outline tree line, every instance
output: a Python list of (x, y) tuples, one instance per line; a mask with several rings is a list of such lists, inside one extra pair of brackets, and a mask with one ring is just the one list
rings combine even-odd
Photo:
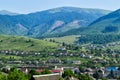
[(88, 35), (83, 35), (80, 37), (78, 42), (81, 44), (87, 43), (98, 44), (105, 44), (113, 42), (120, 41), (120, 34), (86, 34)]

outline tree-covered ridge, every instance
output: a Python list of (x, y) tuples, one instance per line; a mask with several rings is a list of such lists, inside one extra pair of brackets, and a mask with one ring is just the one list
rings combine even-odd
[(120, 25), (119, 27), (120, 23), (119, 24), (120, 20), (120, 9), (117, 10), (112, 12), (107, 15), (104, 16), (99, 18), (91, 23), (89, 26), (90, 28), (86, 30), (86, 32), (93, 33), (94, 31), (95, 35), (97, 33), (112, 33), (110, 32), (115, 33), (120, 33)]
[(119, 19), (120, 15), (120, 9), (119, 9), (115, 11), (110, 13), (107, 15), (101, 17), (96, 20), (92, 23), (89, 25), (93, 25), (104, 20), (115, 18)]
[(85, 44), (84, 43), (98, 44), (105, 44), (113, 42), (120, 41), (120, 34), (87, 34), (89, 35), (84, 35), (80, 37), (78, 42), (81, 43)]
[(106, 26), (104, 30), (101, 32), (106, 33), (116, 32), (116, 34), (119, 30), (119, 28), (115, 26)]

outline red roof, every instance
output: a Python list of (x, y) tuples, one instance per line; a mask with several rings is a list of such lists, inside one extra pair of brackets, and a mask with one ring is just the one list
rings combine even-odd
[[(49, 70), (53, 73), (59, 73), (63, 70)], [(41, 73), (43, 70), (41, 69), (37, 69), (36, 71)]]
[(63, 70), (49, 70), (53, 73), (59, 73)]
[(35, 70), (38, 72), (42, 72), (44, 70), (39, 69)]

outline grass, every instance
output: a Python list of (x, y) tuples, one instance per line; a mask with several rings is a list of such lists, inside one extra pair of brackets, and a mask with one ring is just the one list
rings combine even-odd
[(49, 41), (51, 39), (56, 41), (57, 42), (61, 43), (64, 42), (67, 44), (73, 44), (79, 39), (77, 38), (81, 36), (79, 35), (72, 35), (68, 36), (60, 37), (49, 38), (45, 38)]
[(0, 55), (0, 59), (7, 59), (14, 58), (16, 60), (22, 59), (22, 57), (18, 56), (9, 55), (1, 54)]
[(50, 42), (49, 42), (42, 40), (35, 39), (31, 38), (24, 37), (12, 36), (0, 35), (0, 50), (14, 50), (29, 51), (41, 51), (47, 49), (52, 49), (57, 47), (58, 45), (58, 44)]

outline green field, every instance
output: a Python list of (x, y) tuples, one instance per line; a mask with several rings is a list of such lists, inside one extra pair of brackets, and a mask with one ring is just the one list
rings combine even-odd
[(22, 57), (20, 56), (10, 55), (0, 54), (0, 59), (5, 59), (3, 60), (13, 58), (16, 60), (22, 59)]
[(75, 42), (79, 39), (77, 38), (81, 36), (79, 35), (71, 35), (69, 36), (59, 37), (49, 38), (45, 38), (49, 41), (51, 39), (56, 41), (57, 42), (61, 43), (64, 42), (67, 44), (75, 44)]
[(49, 42), (42, 40), (30, 38), (24, 37), (12, 36), (0, 35), (0, 50), (14, 50), (29, 51), (41, 51), (47, 49), (52, 49), (58, 47), (58, 44), (50, 42)]

